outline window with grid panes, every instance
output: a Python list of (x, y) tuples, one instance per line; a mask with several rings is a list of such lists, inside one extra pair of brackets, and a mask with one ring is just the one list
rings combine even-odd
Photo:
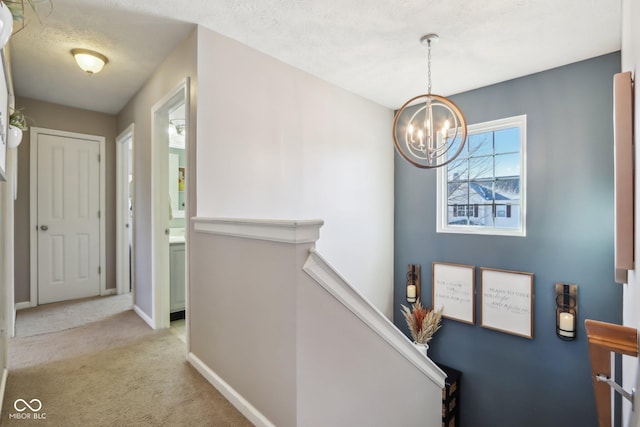
[(438, 170), (438, 232), (484, 234), (522, 236), (526, 235), (525, 220), (525, 163), (526, 141), (526, 115), (467, 126), (467, 143), (458, 157)]

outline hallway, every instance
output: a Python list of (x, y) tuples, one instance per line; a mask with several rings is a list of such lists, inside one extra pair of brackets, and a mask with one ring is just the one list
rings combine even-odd
[[(80, 326), (53, 332), (11, 339), (9, 345), (9, 375), (0, 425), (102, 426), (125, 425), (148, 426), (249, 426), (252, 425), (203, 378), (185, 361), (185, 344), (174, 330), (151, 330), (132, 310), (126, 310)], [(18, 315), (18, 331), (21, 321)]]
[(16, 314), (16, 337), (25, 337), (60, 331), (86, 325), (132, 309), (133, 301), (132, 293), (100, 297), (93, 297), (47, 304), (20, 310)]

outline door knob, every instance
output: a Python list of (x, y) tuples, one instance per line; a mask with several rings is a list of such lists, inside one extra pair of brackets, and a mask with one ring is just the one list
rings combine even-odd
[(43, 231), (47, 231), (48, 230), (48, 226), (44, 225), (43, 225), (39, 228)]
[(167, 228), (165, 230), (165, 235), (169, 235), (170, 234), (170, 230), (171, 229)]
[(127, 223), (126, 225), (125, 223), (125, 228), (129, 228), (129, 223)]

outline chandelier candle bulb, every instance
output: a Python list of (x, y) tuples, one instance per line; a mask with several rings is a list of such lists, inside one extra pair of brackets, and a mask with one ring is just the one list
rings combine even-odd
[(430, 155), (433, 151), (433, 147), (434, 149), (432, 130), (431, 125), (433, 122), (433, 111), (430, 98), (429, 97), (426, 103), (426, 106), (428, 113), (427, 129), (428, 139), (429, 149), (429, 153)]
[(447, 138), (448, 134), (448, 129), (449, 131), (450, 124), (448, 120), (445, 120), (442, 130), (442, 136), (443, 138)]

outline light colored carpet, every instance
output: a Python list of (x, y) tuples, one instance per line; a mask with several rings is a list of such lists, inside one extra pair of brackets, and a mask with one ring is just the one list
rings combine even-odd
[(16, 337), (26, 337), (73, 328), (104, 319), (131, 309), (133, 304), (131, 293), (118, 295), (82, 299), (42, 305), (37, 307), (19, 310), (16, 315)]
[(185, 319), (181, 319), (170, 322), (170, 332), (174, 333), (186, 346), (186, 323)]
[[(9, 375), (0, 426), (252, 426), (248, 421), (185, 361), (185, 347), (176, 335), (167, 330), (153, 331), (131, 310), (88, 325), (53, 333), (11, 339), (9, 347)], [(14, 403), (18, 399), (40, 399), (43, 408), (37, 414), (46, 414), (45, 420), (25, 420), (11, 419), (10, 415), (15, 414)], [(31, 410), (27, 409), (22, 413), (30, 414)]]

